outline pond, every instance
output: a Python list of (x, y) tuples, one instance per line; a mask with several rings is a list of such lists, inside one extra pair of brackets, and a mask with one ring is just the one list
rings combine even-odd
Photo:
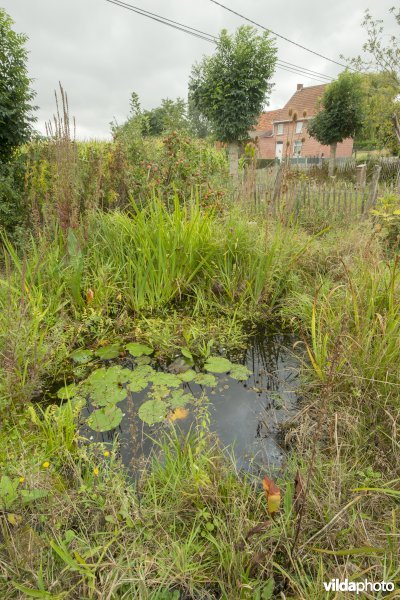
[[(139, 356), (116, 357), (106, 349), (106, 358), (99, 369), (93, 371), (87, 380), (94, 386), (103, 381), (100, 399), (93, 405), (86, 396), (83, 407), (80, 432), (86, 439), (110, 443), (118, 435), (122, 460), (131, 472), (144, 464), (162, 433), (174, 426), (187, 433), (205, 410), (209, 412), (210, 430), (219, 438), (221, 445), (233, 451), (238, 468), (257, 470), (280, 468), (285, 458), (285, 453), (280, 444), (280, 426), (295, 416), (298, 410), (299, 372), (300, 361), (294, 350), (295, 339), (289, 334), (273, 331), (261, 330), (250, 339), (247, 350), (231, 355), (227, 358), (210, 357), (203, 373), (191, 363), (190, 355), (177, 357), (168, 367), (160, 366), (149, 356), (137, 352), (137, 347), (147, 348), (138, 344), (131, 344), (131, 351)], [(120, 383), (111, 410), (118, 404), (119, 424), (107, 431), (94, 431), (102, 428), (96, 419), (96, 415), (108, 410), (106, 403), (100, 401), (110, 381), (127, 381), (130, 374), (136, 378), (125, 386)]]

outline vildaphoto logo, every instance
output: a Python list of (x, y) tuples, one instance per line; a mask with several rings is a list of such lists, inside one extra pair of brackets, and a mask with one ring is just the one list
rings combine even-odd
[(358, 594), (369, 591), (374, 592), (392, 592), (395, 588), (394, 583), (390, 582), (373, 582), (366, 579), (362, 581), (349, 581), (348, 579), (340, 580), (336, 578), (328, 582), (324, 582), (323, 584), (326, 591), (332, 591), (336, 592), (339, 591), (354, 592)]

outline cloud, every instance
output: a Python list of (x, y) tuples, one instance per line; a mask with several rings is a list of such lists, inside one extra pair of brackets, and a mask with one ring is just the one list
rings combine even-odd
[[(43, 132), (45, 122), (55, 111), (54, 91), (60, 80), (68, 93), (71, 114), (76, 116), (78, 136), (83, 137), (109, 137), (109, 123), (115, 117), (120, 123), (127, 115), (131, 91), (139, 93), (143, 108), (151, 108), (158, 105), (163, 97), (186, 97), (188, 80), (192, 65), (214, 49), (212, 45), (101, 0), (71, 0), (67, 3), (56, 3), (52, 0), (3, 0), (2, 5), (15, 21), (15, 30), (28, 34), (29, 70), (37, 92), (38, 126)], [(297, 3), (287, 0), (248, 0), (245, 4), (239, 0), (222, 0), (229, 6), (275, 31), (340, 62), (339, 55), (351, 56), (359, 53), (364, 39), (364, 34), (360, 27), (366, 0), (337, 0), (333, 3), (309, 0)], [(217, 34), (224, 27), (232, 31), (244, 21), (207, 0), (126, 0), (131, 3), (213, 34)], [(331, 76), (337, 75), (342, 68), (278, 39), (279, 58)], [(298, 81), (310, 86), (319, 82), (278, 69), (274, 77), (275, 85), (270, 103), (271, 108), (282, 107), (295, 88)], [(393, 21), (387, 12), (394, 0), (381, 0), (376, 16), (384, 19), (389, 31)]]

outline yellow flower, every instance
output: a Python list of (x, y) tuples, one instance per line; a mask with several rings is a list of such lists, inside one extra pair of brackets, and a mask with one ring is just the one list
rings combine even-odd
[(93, 474), (96, 476), (100, 475), (99, 474), (99, 470), (96, 466), (93, 470)]
[(105, 456), (103, 457), (108, 457), (110, 456), (110, 452), (108, 451), (104, 451), (103, 455)]
[(19, 479), (19, 483), (24, 483), (25, 479), (22, 475)]
[(42, 467), (46, 469), (49, 468), (50, 464), (49, 461), (45, 461), (42, 463)]

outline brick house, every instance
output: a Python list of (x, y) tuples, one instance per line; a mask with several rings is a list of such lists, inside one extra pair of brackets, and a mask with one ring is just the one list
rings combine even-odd
[[(316, 140), (308, 135), (307, 126), (309, 118), (315, 115), (318, 110), (318, 102), (324, 92), (326, 85), (319, 85), (308, 87), (298, 84), (296, 91), (283, 108), (262, 113), (256, 126), (250, 135), (257, 142), (259, 158), (266, 159), (283, 158), (288, 156), (293, 157), (330, 157), (330, 147), (322, 145)], [(337, 145), (336, 157), (351, 157), (353, 148), (353, 139), (349, 138)]]

